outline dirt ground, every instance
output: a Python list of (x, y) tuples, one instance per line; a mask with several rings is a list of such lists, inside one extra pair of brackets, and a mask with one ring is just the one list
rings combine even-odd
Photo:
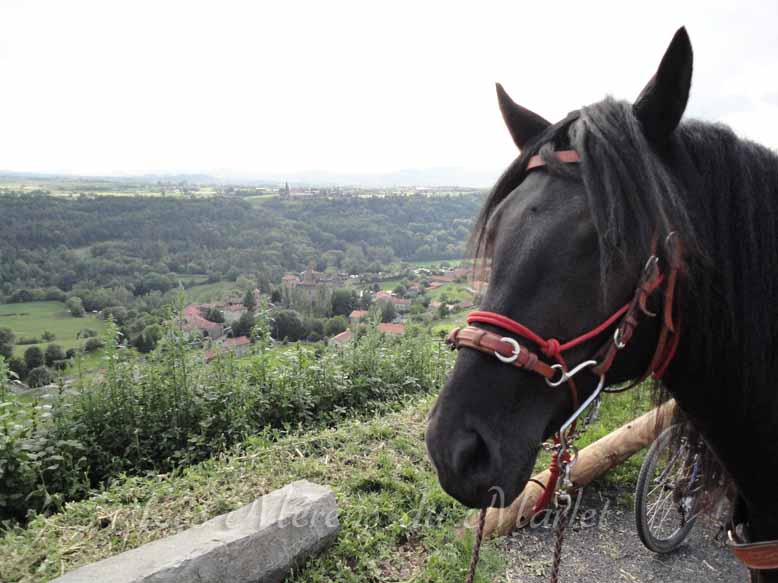
[[(632, 509), (590, 488), (584, 494), (579, 504), (573, 523), (566, 531), (559, 581), (566, 582), (644, 583), (649, 582), (710, 583), (748, 581), (747, 571), (738, 563), (721, 542), (715, 539), (720, 528), (712, 518), (700, 517), (687, 540), (675, 553), (668, 555), (656, 555), (645, 548), (638, 537)], [(514, 583), (537, 583), (547, 580), (551, 563), (554, 538), (550, 517), (546, 523), (523, 529), (504, 539), (500, 544), (509, 562), (508, 580)]]

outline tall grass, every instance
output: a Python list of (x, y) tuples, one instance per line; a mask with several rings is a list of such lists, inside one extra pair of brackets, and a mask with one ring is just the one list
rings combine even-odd
[(80, 379), (72, 393), (61, 392), (48, 403), (23, 404), (4, 395), (0, 409), (0, 519), (26, 520), (35, 513), (57, 511), (65, 501), (79, 498), (118, 475), (168, 472), (200, 461), (221, 452), (253, 435), (274, 441), (291, 429), (328, 425), (357, 412), (373, 412), (407, 396), (431, 391), (439, 385), (450, 364), (450, 357), (438, 342), (412, 333), (395, 339), (372, 332), (345, 347), (293, 345), (285, 349), (270, 346), (267, 323), (261, 317), (251, 355), (240, 360), (227, 353), (206, 364), (201, 350), (194, 350), (186, 332), (172, 320), (156, 350), (142, 361), (116, 341), (119, 332), (112, 324), (107, 325), (104, 374), (92, 380)]

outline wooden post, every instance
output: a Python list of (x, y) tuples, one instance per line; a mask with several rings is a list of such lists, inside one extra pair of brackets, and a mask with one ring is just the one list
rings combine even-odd
[[(572, 469), (571, 477), (575, 487), (582, 487), (612, 468), (622, 463), (635, 453), (651, 444), (660, 432), (672, 421), (675, 402), (671, 400), (631, 421), (581, 450), (577, 461)], [(484, 529), (484, 536), (503, 536), (529, 523), (533, 515), (532, 509), (544, 490), (538, 485), (530, 480), (522, 492), (511, 505), (505, 508), (490, 508), (487, 512)], [(465, 526), (469, 529), (474, 529), (478, 521), (478, 512), (468, 516)], [(549, 469), (532, 477), (545, 485), (549, 476)]]

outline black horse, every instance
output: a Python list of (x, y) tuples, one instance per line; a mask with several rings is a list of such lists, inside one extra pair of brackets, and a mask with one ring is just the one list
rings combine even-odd
[[(655, 252), (661, 264), (669, 265), (675, 244), (683, 247), (683, 267), (678, 284), (678, 311), (683, 320), (679, 345), (662, 381), (736, 483), (745, 535), (751, 542), (778, 539), (778, 163), (778, 156), (763, 146), (739, 138), (725, 126), (681, 119), (688, 99), (692, 70), (692, 48), (684, 28), (676, 33), (655, 74), (633, 105), (608, 98), (575, 111), (555, 125), (513, 102), (498, 84), (500, 109), (520, 154), (497, 182), (481, 212), (472, 240), (477, 256), (491, 263), (491, 276), (481, 308), (522, 322), (546, 338), (569, 339), (595, 327), (632, 297), (647, 257)], [(430, 416), (426, 443), (444, 490), (470, 508), (490, 505), (495, 487), (503, 491), (502, 503), (508, 504), (522, 491), (533, 469), (540, 443), (555, 433), (571, 411), (571, 398), (565, 387), (549, 388), (541, 377), (474, 350), (461, 350), (453, 371)], [(640, 377), (647, 367), (660, 333), (661, 319), (644, 317), (628, 346), (618, 354), (606, 377), (609, 385)], [(570, 366), (588, 359), (613, 332), (613, 328), (565, 354)], [(584, 370), (576, 378), (582, 399), (594, 391), (598, 378)], [(562, 162), (554, 152), (573, 149), (581, 159), (576, 165)], [(662, 311), (662, 289), (649, 300), (649, 310)], [(762, 570), (756, 581), (778, 581), (778, 571)], [(528, 160), (539, 155), (544, 166), (527, 171)]]

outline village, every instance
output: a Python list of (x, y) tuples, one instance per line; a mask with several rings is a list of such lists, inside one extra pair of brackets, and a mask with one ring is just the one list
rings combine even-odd
[(206, 303), (192, 303), (183, 308), (182, 325), (194, 338), (202, 339), (206, 362), (223, 352), (230, 352), (239, 357), (247, 353), (251, 343), (251, 329), (256, 311), (261, 305), (275, 313), (284, 313), (284, 319), (299, 317), (303, 325), (303, 330), (274, 328), (273, 341), (324, 341), (332, 345), (343, 346), (371, 327), (386, 335), (404, 335), (409, 324), (445, 327), (449, 322), (462, 320), (466, 312), (474, 308), (486, 289), (486, 281), (475, 278), (472, 262), (456, 261), (436, 266), (406, 268), (399, 272), (371, 275), (369, 279), (365, 276), (319, 272), (311, 265), (303, 272), (285, 274), (268, 295), (257, 289), (247, 290), (244, 296)]

